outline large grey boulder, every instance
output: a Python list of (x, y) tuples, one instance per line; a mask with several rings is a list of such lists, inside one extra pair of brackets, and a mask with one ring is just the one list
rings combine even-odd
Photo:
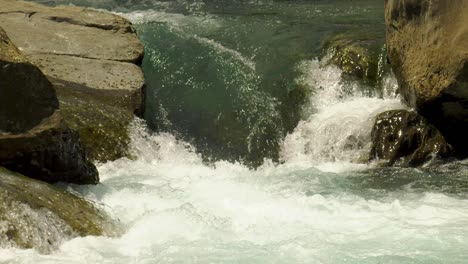
[(36, 66), (30, 63), (11, 42), (5, 32), (0, 27), (0, 165), (10, 169), (44, 181), (51, 182), (61, 181), (82, 184), (94, 184), (99, 182), (98, 174), (95, 166), (88, 161), (80, 142), (78, 134), (66, 125), (57, 109), (58, 103), (53, 86)]
[(66, 6), (50, 7), (28, 2), (12, 0), (0, 0), (0, 23), (12, 40), (32, 63), (38, 66), (54, 85), (59, 99), (61, 112), (65, 120), (71, 128), (78, 131), (91, 159), (101, 161), (113, 160), (128, 155), (129, 136), (127, 130), (135, 114), (142, 115), (144, 104), (144, 77), (139, 65), (143, 57), (144, 49), (129, 21), (114, 14), (78, 7)]
[(89, 202), (70, 193), (57, 188), (52, 185), (17, 174), (0, 167), (0, 247), (12, 246), (23, 248), (33, 248), (43, 253), (48, 253), (57, 248), (66, 240), (79, 236), (98, 236), (103, 235), (112, 236), (120, 234), (118, 225), (106, 214), (95, 207)]
[(388, 56), (400, 86), (400, 92), (406, 102), (413, 107), (431, 123), (437, 127), (446, 139), (455, 149), (458, 155), (468, 156), (468, 29), (468, 2), (464, 0), (385, 0), (385, 15), (387, 30), (387, 40)]

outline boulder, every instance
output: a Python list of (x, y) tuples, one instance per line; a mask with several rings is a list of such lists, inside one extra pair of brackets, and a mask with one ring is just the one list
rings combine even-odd
[(4, 133), (0, 134), (0, 165), (7, 168), (46, 182), (64, 182), (80, 184), (97, 184), (99, 180), (97, 169), (87, 158), (81, 143), (77, 132), (67, 127), (58, 111), (51, 116), (44, 119), (41, 123), (30, 130), (19, 134)]
[(336, 66), (342, 70), (341, 81), (343, 95), (354, 94), (359, 91), (362, 95), (374, 97), (391, 97), (395, 96), (396, 90), (388, 81), (393, 79), (393, 73), (390, 66), (386, 63), (386, 48), (384, 39), (384, 32), (366, 29), (355, 29), (332, 33), (325, 40), (322, 45), (322, 53), (321, 60), (327, 65), (331, 64)]
[(387, 39), (388, 57), (400, 85), (400, 92), (406, 102), (413, 107), (431, 123), (436, 126), (460, 156), (468, 156), (468, 92), (468, 15), (468, 1), (462, 0), (385, 0), (385, 14)]
[(11, 42), (5, 32), (0, 27), (0, 121), (0, 131), (15, 132), (24, 132), (38, 125), (43, 119), (52, 115), (59, 105), (54, 88), (37, 67), (29, 63), (27, 60)]
[(95, 166), (87, 160), (84, 150), (81, 146), (78, 134), (66, 126), (57, 108), (58, 102), (53, 85), (48, 80), (37, 67), (30, 63), (11, 42), (5, 32), (0, 28), (0, 148), (0, 166), (49, 182), (61, 181), (82, 184), (94, 184), (99, 182), (98, 174)]
[(63, 241), (79, 236), (98, 236), (102, 235), (113, 236), (118, 235), (119, 229), (114, 221), (87, 201), (72, 194), (45, 183), (12, 172), (0, 167), (0, 247), (13, 246), (23, 248), (33, 248), (42, 253), (48, 253), (58, 247)]
[(441, 133), (432, 125), (427, 122), (425, 118), (413, 111), (403, 110), (393, 110), (379, 114), (376, 119), (371, 135), (372, 146), (370, 156), (370, 160), (379, 160), (383, 161), (388, 165), (397, 165), (405, 167), (409, 166), (413, 167), (423, 165), (430, 161), (446, 158), (453, 154), (452, 148), (445, 140)]
[(369, 85), (375, 85), (378, 77), (378, 65), (380, 53), (382, 45), (375, 36), (361, 33), (352, 31), (354, 32), (345, 32), (333, 35), (326, 40), (323, 46), (324, 54), (325, 57), (329, 56), (328, 62), (337, 65), (342, 70), (344, 74), (354, 77)]
[(134, 113), (142, 117), (144, 108), (144, 77), (139, 65), (143, 59), (144, 50), (130, 22), (123, 18), (110, 13), (85, 8), (68, 6), (48, 7), (34, 3), (12, 0), (0, 0), (0, 23), (12, 40), (32, 63), (38, 66), (46, 75), (56, 88), (62, 114), (65, 120), (71, 128), (78, 131), (91, 160), (103, 161), (112, 160), (128, 155), (128, 145), (130, 140), (127, 132), (129, 124), (134, 120)]

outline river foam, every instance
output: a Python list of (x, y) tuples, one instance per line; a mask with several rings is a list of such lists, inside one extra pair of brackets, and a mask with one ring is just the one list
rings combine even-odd
[(120, 238), (93, 237), (77, 238), (65, 243), (53, 255), (42, 255), (33, 250), (0, 249), (0, 262), (5, 263), (335, 263), (464, 263), (466, 252), (468, 217), (467, 200), (436, 193), (385, 192), (373, 198), (366, 197), (359, 192), (345, 187), (354, 173), (327, 173), (313, 167), (305, 168), (282, 165), (265, 164), (255, 172), (241, 165), (223, 162), (207, 165), (186, 145), (168, 134), (148, 135), (137, 129), (134, 151), (140, 154), (138, 159), (133, 161), (124, 159), (101, 165), (102, 184), (92, 187), (74, 187), (83, 195), (104, 205), (110, 213), (120, 220), (127, 232)]
[[(395, 99), (366, 98), (357, 94), (345, 98), (327, 90), (328, 95), (322, 94), (319, 101), (310, 101), (319, 112), (303, 120), (296, 130), (286, 138), (282, 147), (283, 164), (275, 164), (268, 160), (255, 171), (241, 164), (222, 161), (206, 164), (190, 145), (167, 133), (150, 134), (142, 121), (135, 121), (132, 136), (132, 150), (136, 160), (123, 159), (99, 165), (101, 184), (94, 186), (70, 186), (72, 190), (97, 203), (120, 221), (126, 232), (119, 238), (95, 237), (77, 238), (64, 243), (58, 250), (50, 255), (42, 255), (35, 250), (0, 249), (0, 263), (331, 263), (466, 263), (468, 236), (468, 211), (466, 198), (430, 191), (418, 192), (402, 189), (382, 189), (365, 187), (365, 179), (372, 176), (371, 165), (352, 163), (352, 156), (362, 152), (362, 148), (347, 148), (340, 141), (351, 136), (366, 137), (373, 118), (377, 112), (401, 106)], [(336, 68), (318, 68), (314, 73), (321, 73), (328, 87), (343, 88), (336, 81)]]

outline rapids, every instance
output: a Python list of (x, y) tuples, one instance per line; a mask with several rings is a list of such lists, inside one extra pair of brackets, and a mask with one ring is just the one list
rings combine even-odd
[[(150, 89), (146, 121), (136, 119), (132, 128), (132, 149), (135, 159), (123, 159), (98, 165), (102, 183), (96, 186), (61, 186), (94, 202), (119, 221), (124, 231), (120, 238), (87, 237), (68, 240), (47, 256), (33, 249), (0, 248), (0, 263), (287, 263), (359, 264), (422, 263), (467, 263), (468, 257), (468, 161), (459, 161), (433, 168), (410, 169), (380, 168), (367, 162), (372, 124), (376, 115), (387, 110), (404, 108), (396, 94), (396, 82), (389, 71), (382, 78), (384, 94), (370, 97), (359, 82), (343, 82), (340, 68), (320, 60), (320, 43), (327, 34), (345, 29), (368, 30), (374, 38), (382, 38), (382, 8), (371, 1), (267, 1), (260, 3), (209, 1), (72, 1), (58, 0), (47, 3), (72, 3), (113, 10), (133, 21), (147, 49), (147, 55), (143, 65)], [(249, 129), (246, 137), (240, 141), (241, 149), (219, 144), (231, 137), (211, 137), (204, 128), (213, 120), (221, 120), (230, 113), (239, 113), (233, 118), (221, 123)], [(302, 100), (290, 102), (284, 89), (289, 91), (299, 88), (306, 91)], [(235, 155), (256, 159), (256, 170)], [(275, 131), (266, 140), (260, 136), (266, 131)], [(204, 115), (191, 116), (186, 113), (203, 110)]]

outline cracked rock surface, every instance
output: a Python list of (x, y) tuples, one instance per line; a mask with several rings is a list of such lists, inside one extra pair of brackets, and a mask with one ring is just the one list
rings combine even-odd
[(70, 127), (78, 131), (91, 159), (103, 162), (116, 159), (128, 155), (127, 149), (129, 141), (127, 129), (135, 114), (142, 115), (144, 76), (139, 65), (143, 57), (144, 49), (130, 22), (123, 18), (113, 14), (85, 8), (68, 6), (48, 7), (30, 2), (11, 0), (0, 0), (0, 23), (12, 41), (21, 51), (29, 61), (38, 66), (54, 85), (59, 99), (61, 112)]

